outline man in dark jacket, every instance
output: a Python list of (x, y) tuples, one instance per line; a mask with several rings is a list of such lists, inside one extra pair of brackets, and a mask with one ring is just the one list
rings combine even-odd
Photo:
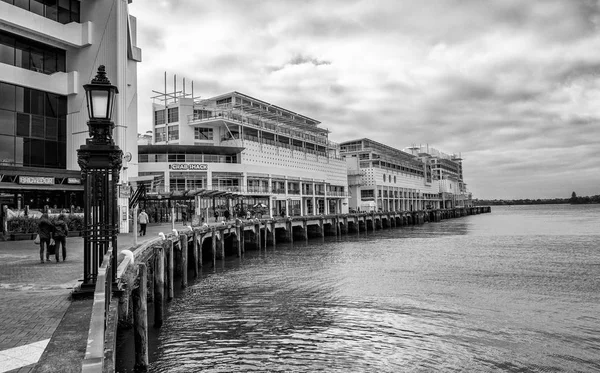
[(50, 220), (47, 213), (44, 213), (40, 219), (38, 226), (38, 233), (40, 237), (40, 257), (41, 263), (44, 263), (44, 248), (46, 248), (46, 261), (50, 261), (49, 257), (48, 248), (53, 237), (54, 230), (54, 226)]
[(68, 235), (68, 227), (65, 221), (65, 217), (62, 213), (58, 218), (54, 225), (55, 226), (54, 239), (56, 244), (56, 248), (55, 253), (56, 262), (59, 262), (59, 247), (62, 247), (62, 255), (63, 263), (66, 259), (66, 239)]

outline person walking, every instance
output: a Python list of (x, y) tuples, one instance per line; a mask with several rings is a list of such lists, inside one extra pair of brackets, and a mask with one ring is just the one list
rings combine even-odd
[(142, 209), (142, 210), (138, 216), (138, 221), (140, 224), (140, 236), (145, 236), (146, 234), (146, 227), (148, 223), (149, 219), (149, 218), (146, 212), (145, 213), (145, 209)]
[(38, 224), (38, 232), (40, 239), (40, 260), (43, 265), (44, 261), (44, 248), (46, 251), (46, 261), (50, 261), (49, 257), (48, 248), (53, 237), (54, 230), (55, 230), (54, 226), (50, 220), (47, 213), (43, 213)]
[(182, 217), (182, 221), (184, 227), (185, 226), (187, 225), (187, 213), (185, 209), (183, 209), (181, 213)]
[(226, 221), (228, 221), (230, 216), (230, 214), (229, 210), (225, 210), (224, 213), (225, 222)]
[(61, 213), (54, 224), (55, 230), (54, 235), (55, 245), (56, 243), (55, 256), (56, 262), (59, 262), (59, 247), (62, 248), (62, 255), (63, 263), (66, 259), (66, 239), (68, 235), (68, 227), (65, 221), (65, 216)]

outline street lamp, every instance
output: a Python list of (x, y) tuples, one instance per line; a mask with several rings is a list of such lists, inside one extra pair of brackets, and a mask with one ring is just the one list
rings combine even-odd
[(112, 119), (115, 97), (118, 92), (117, 87), (111, 84), (106, 75), (105, 67), (102, 65), (98, 67), (97, 76), (88, 84), (84, 85), (89, 118), (88, 125), (90, 138), (86, 139), (86, 144), (81, 146), (78, 150), (78, 163), (81, 169), (82, 181), (84, 185), (84, 277), (80, 289), (82, 293), (93, 291), (98, 274), (98, 269), (102, 263), (103, 257), (108, 251), (112, 249), (112, 282), (115, 280), (117, 252), (117, 225), (118, 221), (117, 198), (117, 186), (122, 165), (123, 153), (119, 147), (115, 145), (112, 136), (112, 132), (115, 125)]

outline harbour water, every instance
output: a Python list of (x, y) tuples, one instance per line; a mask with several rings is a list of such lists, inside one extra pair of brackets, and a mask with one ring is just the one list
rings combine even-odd
[(214, 268), (204, 267), (202, 278), (180, 293), (170, 304), (164, 325), (151, 339), (151, 372), (316, 372), (419, 372), (423, 371), (600, 372), (600, 205), (544, 205), (532, 206), (492, 207), (492, 213), (465, 217), (417, 226), (387, 229), (371, 232), (291, 244), (278, 243), (276, 248), (247, 252), (242, 259), (232, 258)]

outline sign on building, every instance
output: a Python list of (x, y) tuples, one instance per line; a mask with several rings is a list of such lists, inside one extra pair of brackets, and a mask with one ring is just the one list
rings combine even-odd
[(19, 184), (37, 184), (52, 185), (56, 182), (55, 181), (54, 177), (47, 177), (27, 176), (19, 176), (18, 180)]
[(203, 171), (208, 170), (208, 165), (206, 164), (181, 163), (175, 163), (177, 164), (169, 164), (169, 168), (172, 170), (184, 170), (199, 171)]

